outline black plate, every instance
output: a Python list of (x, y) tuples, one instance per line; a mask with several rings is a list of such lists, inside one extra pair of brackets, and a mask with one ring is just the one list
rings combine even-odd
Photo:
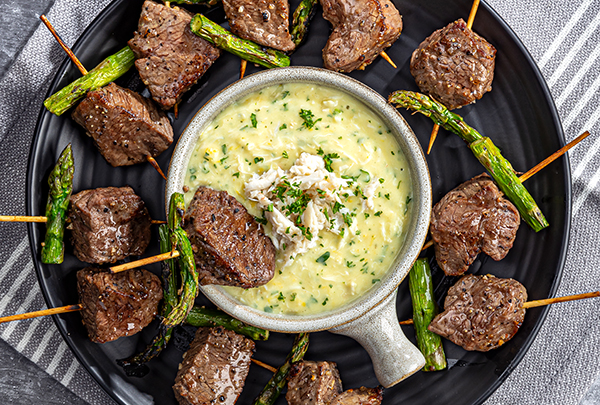
[[(564, 139), (558, 116), (546, 86), (532, 59), (515, 35), (493, 10), (482, 3), (473, 28), (499, 49), (492, 92), (478, 102), (459, 111), (468, 122), (493, 139), (517, 170), (525, 171), (562, 146)], [(552, 225), (536, 235), (525, 223), (519, 230), (514, 247), (503, 261), (495, 262), (481, 255), (470, 272), (516, 278), (526, 286), (532, 299), (546, 298), (554, 293), (562, 271), (568, 239), (571, 201), (570, 176), (567, 158), (563, 157), (527, 182), (527, 186)], [(72, 142), (75, 159), (74, 191), (97, 187), (130, 185), (144, 198), (153, 218), (163, 218), (164, 182), (148, 164), (122, 168), (111, 168), (98, 153), (92, 142), (67, 114), (58, 118), (42, 108), (30, 156), (28, 175), (27, 214), (43, 215), (47, 189), (46, 180), (50, 169), (66, 144)], [(431, 373), (420, 372), (385, 392), (385, 404), (429, 404), (434, 403), (479, 404), (499, 386), (525, 354), (546, 315), (547, 308), (530, 309), (519, 333), (501, 348), (487, 353), (467, 352), (449, 342), (444, 343), (450, 367), (446, 371)], [(58, 328), (79, 360), (110, 395), (122, 404), (144, 403), (144, 399), (160, 404), (175, 404), (171, 388), (183, 351), (173, 344), (157, 359), (149, 363), (150, 373), (143, 378), (127, 377), (115, 361), (143, 347), (155, 332), (151, 326), (138, 335), (102, 345), (89, 342), (78, 313), (55, 317)], [(398, 0), (396, 4), (403, 16), (405, 28), (399, 40), (387, 52), (399, 67), (395, 70), (380, 58), (364, 71), (349, 74), (385, 96), (397, 89), (418, 90), (409, 71), (410, 55), (420, 42), (433, 31), (458, 18), (468, 16), (471, 0), (433, 0), (425, 2)], [(84, 64), (90, 68), (123, 46), (135, 30), (142, 1), (120, 0), (110, 5), (85, 32), (73, 48)], [(359, 345), (349, 338), (324, 332), (313, 334), (307, 359), (337, 361), (345, 388), (378, 385), (369, 357)], [(442, 130), (428, 160), (432, 179), (434, 201), (463, 181), (482, 172), (481, 166), (459, 138)], [(173, 128), (177, 137), (194, 114), (209, 98), (238, 78), (239, 59), (226, 53), (184, 98)], [(53, 307), (76, 303), (75, 272), (86, 265), (76, 260), (68, 247), (64, 264), (60, 266), (36, 263), (36, 269), (48, 306)], [(292, 56), (292, 65), (322, 66), (321, 51), (329, 33), (329, 26), (319, 11), (312, 24), (307, 42)], [(274, 334), (269, 341), (258, 343), (256, 357), (272, 365), (280, 365), (291, 345), (292, 335)], [(249, 404), (271, 376), (268, 372), (253, 365), (239, 404)], [(402, 112), (425, 147), (432, 125), (428, 119)], [(61, 67), (51, 87), (52, 93), (81, 75), (67, 60)], [(397, 306), (399, 319), (411, 318), (411, 306), (406, 283), (402, 283)], [(29, 233), (34, 257), (39, 258), (38, 248), (43, 238), (44, 226), (30, 224)], [(440, 301), (454, 280), (442, 276), (441, 271), (434, 265), (434, 276)], [(116, 82), (139, 91), (145, 91), (134, 69)], [(216, 8), (205, 13), (213, 20), (224, 21), (223, 10)], [(161, 166), (167, 169), (172, 148), (157, 159)], [(159, 250), (155, 241), (146, 253), (153, 254)], [(411, 326), (404, 330), (411, 339), (414, 334)], [(249, 65), (249, 73), (259, 69)], [(159, 266), (151, 267), (158, 274)], [(285, 404), (281, 397), (276, 404)]]

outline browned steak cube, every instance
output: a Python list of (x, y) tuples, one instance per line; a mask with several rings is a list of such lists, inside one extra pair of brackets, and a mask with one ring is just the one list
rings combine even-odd
[(70, 222), (68, 227), (71, 231), (71, 239), (75, 255), (81, 261), (100, 264), (111, 263), (131, 255), (141, 255), (149, 245), (151, 234), (151, 219), (143, 201), (130, 187), (109, 187), (85, 190), (71, 196), (71, 203), (68, 215)]
[(189, 27), (192, 16), (189, 12), (178, 7), (171, 7), (148, 0), (144, 2), (137, 30), (132, 38), (128, 43), (136, 56), (135, 65), (142, 80), (148, 88), (154, 100), (164, 109), (171, 109), (181, 98), (183, 93), (196, 83), (220, 55), (219, 49), (192, 33)]
[(80, 303), (82, 307), (81, 314), (90, 339), (97, 343), (103, 343), (115, 340), (123, 336), (129, 336), (137, 333), (153, 320), (157, 312), (157, 306), (163, 296), (161, 283), (158, 277), (148, 271), (141, 269), (134, 269), (114, 274), (104, 270), (88, 267), (77, 272), (77, 286)]
[(350, 389), (337, 396), (329, 405), (380, 405), (383, 399), (382, 392), (383, 391), (381, 387), (371, 388), (362, 387), (358, 389)]
[(292, 51), (295, 47), (289, 32), (289, 4), (287, 0), (260, 0), (256, 1), (250, 0), (223, 0), (224, 9), (232, 31), (239, 36), (265, 46), (285, 51)]
[(436, 31), (423, 41), (417, 49), (413, 52), (410, 64), (410, 69), (421, 91), (430, 95), (450, 109), (454, 109), (471, 103), (482, 97), (486, 92), (490, 91), (494, 73), (496, 49), (491, 44), (468, 28), (464, 20), (460, 19)]
[(274, 275), (276, 250), (270, 238), (265, 235), (262, 227), (235, 198), (224, 191), (219, 191), (206, 187), (199, 187), (194, 196), (187, 210), (184, 227), (191, 241), (201, 284), (212, 284), (229, 285), (249, 288), (266, 284)]
[(342, 72), (350, 72), (356, 69), (362, 70), (368, 65), (384, 50), (393, 44), (401, 34), (402, 28), (402, 18), (392, 1), (388, 0), (320, 0), (323, 10), (323, 17), (332, 24), (333, 30), (323, 51), (324, 68)]
[(122, 88), (113, 83), (94, 91), (88, 92), (86, 97), (73, 112), (72, 117), (79, 124), (84, 127), (88, 135), (93, 138), (96, 145), (103, 156), (112, 167), (131, 165), (146, 162), (148, 156), (155, 157), (167, 149), (173, 141), (173, 129), (165, 113), (158, 109), (153, 102), (130, 90)]
[(219, 327), (198, 329), (188, 351), (184, 354), (184, 358), (177, 374), (173, 388), (176, 398), (180, 405), (192, 405), (215, 404), (230, 405), (235, 404), (242, 390), (249, 370), (251, 359), (255, 346), (253, 341), (232, 331)]
[(342, 383), (335, 363), (324, 361), (319, 362), (307, 361), (303, 361), (293, 365), (288, 378), (288, 390), (286, 395), (286, 399), (289, 405), (328, 405), (338, 395), (342, 392)]
[(522, 306), (527, 300), (527, 292), (524, 286), (514, 279), (498, 278), (491, 275), (478, 276), (474, 275), (465, 275), (453, 286), (449, 290), (444, 303), (444, 311), (436, 316), (429, 325), (428, 330), (448, 339), (467, 350), (486, 351), (499, 347), (512, 338), (522, 324), (526, 311)]
[(435, 246), (436, 260), (446, 275), (461, 275), (469, 268), (481, 250), (495, 260), (502, 260), (512, 247), (520, 222), (520, 216), (517, 209), (503, 194), (492, 179), (486, 174), (482, 174), (460, 185), (446, 194), (432, 209), (430, 230)]

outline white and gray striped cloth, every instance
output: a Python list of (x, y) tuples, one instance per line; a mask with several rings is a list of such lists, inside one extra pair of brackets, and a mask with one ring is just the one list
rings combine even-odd
[[(571, 140), (586, 129), (593, 134), (583, 147), (576, 148), (569, 156), (573, 172), (573, 221), (566, 267), (557, 295), (562, 295), (600, 289), (600, 157), (600, 0), (560, 0), (487, 0), (489, 4), (504, 18), (522, 40), (538, 64), (548, 83), (560, 114), (567, 140)], [(588, 300), (552, 308), (538, 336), (523, 360), (507, 380), (485, 404), (594, 404), (583, 397), (594, 384), (600, 372), (600, 313), (597, 300)], [(30, 144), (37, 116), (49, 83), (64, 57), (45, 28), (39, 26), (0, 82), (0, 213), (20, 215), (25, 211), (25, 175)], [(39, 318), (29, 322), (12, 323), (0, 325), (0, 337), (83, 399), (91, 404), (112, 404), (111, 400), (76, 361), (50, 318)], [(0, 247), (0, 314), (18, 313), (42, 309), (45, 305), (35, 276), (25, 224), (4, 224), (0, 229), (3, 243)], [(109, 0), (57, 0), (47, 15), (68, 45), (72, 44), (97, 14), (108, 4)]]

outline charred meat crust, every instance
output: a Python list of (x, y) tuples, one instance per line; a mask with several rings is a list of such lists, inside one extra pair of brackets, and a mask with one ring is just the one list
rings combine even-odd
[(467, 350), (486, 351), (497, 348), (512, 338), (522, 324), (526, 312), (522, 305), (527, 301), (527, 292), (524, 286), (514, 279), (497, 278), (491, 275), (478, 276), (474, 275), (465, 275), (453, 286), (449, 290), (444, 305), (444, 311), (436, 316), (429, 325), (429, 330), (448, 339)]
[(79, 124), (85, 128), (87, 134), (92, 137), (101, 154), (113, 167), (131, 165), (147, 161), (148, 156), (155, 157), (167, 149), (173, 141), (173, 129), (165, 113), (158, 109), (153, 102), (128, 89), (122, 88), (113, 83), (97, 90), (88, 92), (86, 97), (73, 112), (72, 117)]
[(293, 365), (288, 378), (288, 390), (286, 395), (286, 399), (289, 405), (327, 405), (338, 395), (342, 392), (342, 382), (336, 364), (337, 363), (324, 361), (317, 362), (311, 361), (302, 361)]
[(123, 336), (129, 336), (137, 333), (151, 322), (156, 315), (158, 305), (163, 296), (161, 282), (157, 276), (143, 269), (134, 269), (115, 274), (97, 268), (90, 267), (77, 271), (77, 286), (80, 303), (82, 307), (81, 315), (90, 339), (97, 343), (103, 343), (115, 340)]
[(442, 103), (449, 109), (454, 109), (474, 102), (491, 89), (494, 73), (496, 49), (491, 44), (468, 28), (464, 20), (460, 19), (436, 31), (423, 41), (417, 49), (413, 52), (410, 64), (410, 70), (422, 92), (426, 93)]
[(434, 207), (432, 211), (430, 230), (435, 247), (436, 259), (445, 274), (454, 276), (463, 274), (470, 266), (481, 250), (495, 260), (500, 260), (504, 258), (513, 245), (520, 222), (520, 215), (516, 208), (509, 200), (505, 198), (492, 179), (486, 174), (482, 174), (460, 185), (445, 195)]
[(292, 41), (289, 31), (289, 4), (287, 0), (273, 0), (269, 1), (265, 0), (252, 1), (246, 0), (223, 0), (224, 9), (232, 31), (239, 36), (265, 46), (287, 52), (294, 50), (295, 45)]
[(151, 236), (151, 219), (143, 201), (130, 187), (109, 187), (86, 190), (82, 191), (72, 196), (68, 215), (70, 222), (68, 227), (71, 231), (71, 239), (75, 256), (81, 261), (100, 264), (111, 263), (121, 260), (131, 255), (141, 255), (148, 246)]
[(143, 82), (148, 88), (154, 100), (164, 109), (169, 109), (179, 102), (184, 92), (197, 82), (211, 65), (220, 55), (220, 50), (201, 38), (192, 33), (189, 27), (192, 16), (189, 12), (177, 7), (170, 7), (147, 0), (143, 5), (137, 31), (128, 43), (137, 58), (135, 65)]
[(193, 248), (201, 285), (211, 284), (230, 285), (249, 288), (266, 284), (274, 275), (276, 250), (270, 238), (266, 236), (262, 227), (235, 198), (224, 191), (219, 191), (206, 187), (199, 187), (187, 209), (184, 228), (188, 234)]
[(222, 404), (227, 405), (234, 404), (242, 391), (250, 366), (251, 358), (254, 352), (255, 346), (253, 341), (232, 331), (219, 327), (213, 328), (199, 328), (196, 332), (195, 337), (186, 353), (178, 371), (173, 388), (176, 398), (180, 405)]
[(350, 72), (356, 69), (362, 70), (368, 65), (384, 50), (395, 42), (401, 34), (402, 28), (402, 17), (391, 1), (387, 0), (320, 0), (323, 10), (323, 17), (333, 25), (333, 30), (323, 51), (324, 68), (342, 72)]
[(361, 387), (357, 389), (348, 389), (334, 399), (329, 405), (380, 405), (383, 399), (383, 388), (379, 387), (373, 388)]

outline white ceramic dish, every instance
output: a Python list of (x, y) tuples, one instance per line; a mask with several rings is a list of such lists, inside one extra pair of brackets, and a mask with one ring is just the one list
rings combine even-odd
[(267, 313), (253, 309), (238, 302), (218, 286), (203, 286), (202, 291), (213, 303), (229, 314), (247, 323), (273, 331), (291, 333), (327, 330), (354, 338), (370, 353), (378, 380), (383, 386), (390, 387), (419, 370), (424, 364), (424, 358), (418, 350), (404, 335), (399, 326), (395, 308), (397, 287), (408, 273), (419, 253), (427, 235), (432, 204), (430, 176), (423, 152), (414, 134), (404, 119), (383, 97), (365, 85), (344, 75), (313, 67), (292, 67), (263, 71), (245, 78), (224, 89), (209, 101), (193, 118), (178, 141), (170, 164), (166, 192), (166, 202), (173, 192), (182, 192), (184, 178), (190, 157), (202, 131), (224, 108), (248, 94), (269, 86), (292, 82), (307, 82), (335, 88), (353, 96), (372, 109), (391, 130), (408, 161), (413, 187), (413, 206), (411, 217), (407, 224), (407, 237), (391, 268), (378, 285), (354, 301), (340, 308), (322, 314), (298, 316)]

